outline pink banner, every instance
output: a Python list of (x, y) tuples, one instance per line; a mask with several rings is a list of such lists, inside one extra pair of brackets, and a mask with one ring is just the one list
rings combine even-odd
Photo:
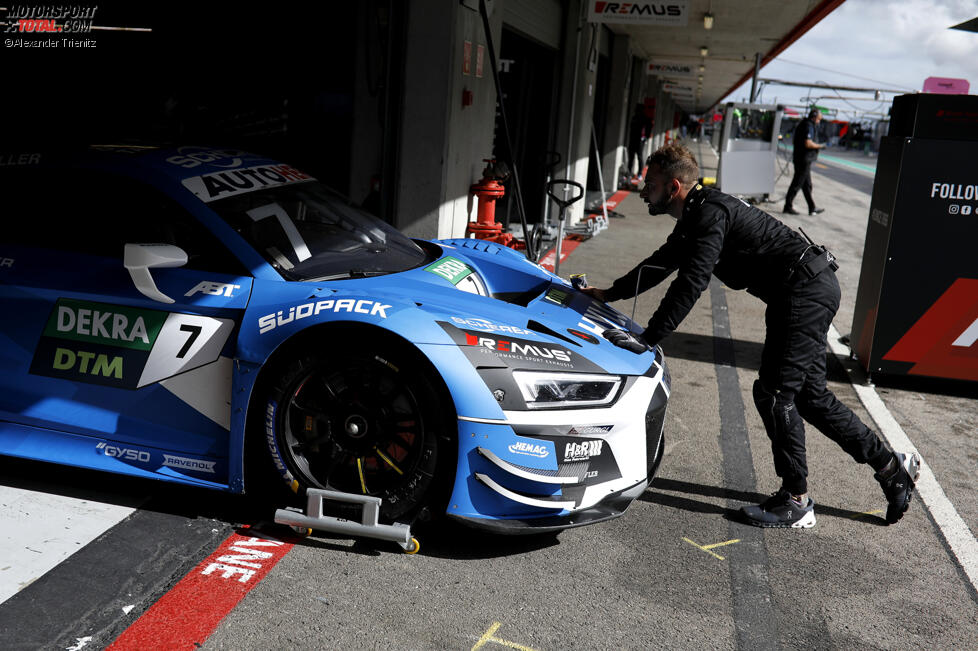
[(923, 92), (927, 93), (944, 94), (968, 94), (970, 86), (968, 81), (964, 79), (947, 78), (937, 77), (929, 77), (924, 81)]

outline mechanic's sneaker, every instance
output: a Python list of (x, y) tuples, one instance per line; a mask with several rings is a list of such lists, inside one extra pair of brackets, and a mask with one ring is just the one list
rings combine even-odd
[(826, 210), (823, 208), (815, 208), (809, 210), (809, 215), (811, 216), (823, 213)]
[(795, 215), (799, 215), (800, 213), (796, 210), (789, 206), (785, 206), (782, 210), (782, 213), (787, 214)]
[(907, 454), (895, 453), (894, 458), (891, 462), (892, 468), (885, 468), (873, 475), (880, 484), (888, 501), (888, 506), (886, 514), (886, 523), (892, 524), (900, 520), (908, 508), (911, 501), (914, 487), (920, 472), (920, 460), (916, 453)]
[(806, 496), (807, 504), (802, 505), (794, 500), (788, 491), (782, 488), (770, 498), (761, 504), (741, 507), (741, 511), (750, 525), (762, 527), (793, 528), (813, 528), (816, 522), (814, 511), (814, 501)]

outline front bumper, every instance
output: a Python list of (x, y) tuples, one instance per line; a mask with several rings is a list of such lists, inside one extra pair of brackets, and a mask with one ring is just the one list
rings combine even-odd
[(657, 364), (648, 376), (628, 378), (622, 396), (609, 408), (542, 411), (505, 411), (505, 421), (459, 417), (459, 461), (454, 490), (447, 510), (450, 517), (477, 528), (508, 534), (545, 532), (590, 524), (618, 517), (647, 486), (656, 448), (661, 436), (669, 390), (668, 370)]

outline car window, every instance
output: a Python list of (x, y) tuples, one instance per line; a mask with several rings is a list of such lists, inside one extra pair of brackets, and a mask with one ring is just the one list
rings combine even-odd
[(164, 243), (179, 246), (188, 254), (188, 262), (183, 268), (237, 275), (250, 275), (242, 263), (215, 237), (179, 204), (153, 187), (122, 176), (84, 170), (56, 170), (35, 168), (2, 173), (3, 185), (8, 188), (0, 217), (4, 223), (3, 242), (122, 260), (126, 243)]
[(338, 195), (316, 181), (306, 181), (241, 194), (207, 204), (256, 249), (287, 280), (324, 280), (394, 273), (417, 267), (431, 260), (429, 254), (415, 242), (386, 223), (349, 204)]

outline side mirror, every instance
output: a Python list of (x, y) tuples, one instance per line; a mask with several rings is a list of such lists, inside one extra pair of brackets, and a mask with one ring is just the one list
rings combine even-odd
[(152, 268), (167, 268), (180, 267), (186, 264), (188, 259), (186, 252), (177, 246), (166, 244), (144, 244), (126, 243), (124, 250), (124, 266), (128, 270), (137, 290), (145, 296), (155, 301), (170, 304), (176, 301), (159, 291), (149, 271)]

